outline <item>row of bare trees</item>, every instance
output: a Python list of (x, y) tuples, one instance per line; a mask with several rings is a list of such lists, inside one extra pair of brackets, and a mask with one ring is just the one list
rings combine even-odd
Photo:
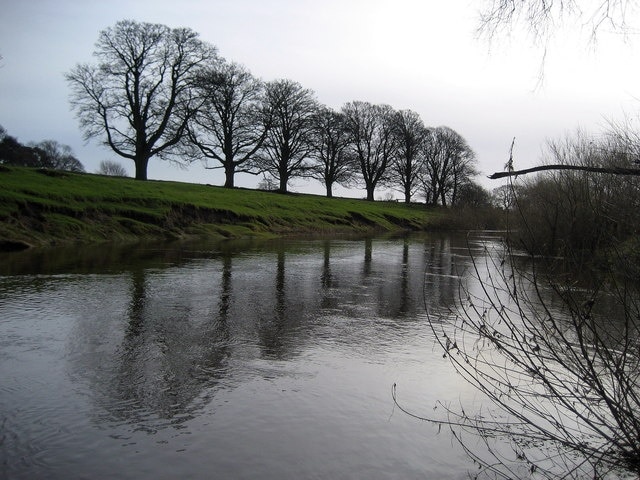
[(337, 111), (321, 104), (312, 91), (292, 80), (282, 79), (264, 82), (254, 76), (243, 66), (220, 57), (215, 47), (200, 40), (197, 33), (185, 28), (172, 29), (166, 26), (125, 20), (100, 32), (95, 52), (97, 64), (79, 64), (65, 76), (72, 90), (71, 101), (86, 139), (99, 138), (118, 155), (134, 161), (137, 179), (146, 180), (149, 160), (155, 156), (184, 164), (202, 159), (208, 167), (224, 169), (226, 187), (233, 187), (237, 173), (265, 175), (284, 193), (293, 177), (313, 178), (323, 183), (330, 197), (336, 185), (365, 187), (368, 200), (373, 200), (376, 188), (383, 186), (401, 191), (407, 203), (420, 192), (430, 204), (452, 205), (474, 174), (475, 155), (462, 136), (448, 127), (426, 128), (416, 111), (397, 111), (387, 105), (377, 105), (362, 101), (349, 102)]

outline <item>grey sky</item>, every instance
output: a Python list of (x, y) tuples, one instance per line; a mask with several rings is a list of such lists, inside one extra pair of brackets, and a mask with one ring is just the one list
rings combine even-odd
[[(626, 43), (617, 35), (603, 31), (596, 46), (588, 46), (578, 27), (561, 30), (550, 45), (545, 65), (545, 83), (536, 90), (542, 52), (521, 34), (489, 44), (475, 37), (481, 3), (464, 0), (435, 1), (407, 0), (234, 0), (141, 1), (33, 0), (5, 2), (0, 19), (0, 53), (3, 57), (0, 73), (0, 125), (23, 143), (51, 139), (70, 145), (88, 171), (95, 171), (102, 159), (118, 160), (132, 173), (131, 161), (120, 159), (95, 141), (85, 144), (68, 103), (69, 90), (62, 76), (77, 63), (93, 61), (91, 56), (99, 31), (124, 18), (192, 28), (205, 40), (217, 46), (222, 57), (241, 63), (262, 79), (290, 78), (315, 91), (319, 101), (335, 109), (351, 100), (363, 100), (417, 111), (428, 126), (447, 125), (462, 134), (477, 153), (481, 172), (485, 175), (504, 167), (512, 137), (516, 136), (515, 163), (520, 168), (538, 163), (541, 150), (547, 138), (558, 138), (579, 128), (595, 133), (603, 128), (606, 119), (622, 118), (623, 112), (636, 113), (640, 68), (637, 56), (639, 45), (632, 37)], [(195, 163), (184, 171), (154, 158), (149, 165), (149, 178), (223, 184), (223, 175)], [(294, 181), (292, 190), (322, 193), (320, 184)], [(238, 185), (254, 186), (259, 179), (241, 175)], [(482, 179), (482, 184), (490, 188), (499, 185)], [(358, 190), (350, 196), (362, 196)]]

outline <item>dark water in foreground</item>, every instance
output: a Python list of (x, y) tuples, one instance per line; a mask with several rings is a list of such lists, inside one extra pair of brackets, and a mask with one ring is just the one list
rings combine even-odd
[[(473, 466), (444, 430), (412, 418), (394, 408), (390, 388), (397, 382), (400, 402), (417, 413), (430, 414), (437, 400), (457, 402), (474, 398), (474, 391), (455, 376), (435, 344), (425, 315), (425, 306), (442, 313), (457, 297), (458, 277), (470, 263), (466, 239), (451, 237), (421, 237), (406, 239), (284, 241), (256, 244), (145, 246), (130, 250), (106, 248), (13, 254), (0, 257), (0, 478), (96, 479), (187, 478), (272, 479), (373, 479), (464, 478)], [(481, 256), (479, 238), (470, 245)]]

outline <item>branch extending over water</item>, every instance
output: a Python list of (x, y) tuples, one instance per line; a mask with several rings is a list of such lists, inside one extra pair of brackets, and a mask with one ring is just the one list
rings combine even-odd
[(566, 165), (558, 164), (554, 165), (544, 165), (522, 170), (510, 170), (502, 172), (495, 172), (487, 178), (496, 179), (521, 175), (549, 170), (576, 170), (597, 173), (624, 175), (640, 175), (640, 169), (636, 168), (608, 167), (597, 167), (574, 165)]

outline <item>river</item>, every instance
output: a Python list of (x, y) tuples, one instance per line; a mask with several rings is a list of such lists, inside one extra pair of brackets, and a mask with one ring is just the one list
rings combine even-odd
[(475, 391), (455, 375), (433, 339), (425, 309), (444, 315), (457, 298), (459, 281), (470, 265), (469, 250), (483, 256), (482, 246), (493, 239), (434, 235), (400, 238), (252, 241), (60, 248), (0, 255), (0, 475), (12, 479), (201, 479), (452, 479), (465, 478), (474, 467), (446, 430), (411, 417), (395, 408), (390, 389), (395, 383), (402, 406), (419, 414), (430, 414), (438, 402), (474, 401)]

